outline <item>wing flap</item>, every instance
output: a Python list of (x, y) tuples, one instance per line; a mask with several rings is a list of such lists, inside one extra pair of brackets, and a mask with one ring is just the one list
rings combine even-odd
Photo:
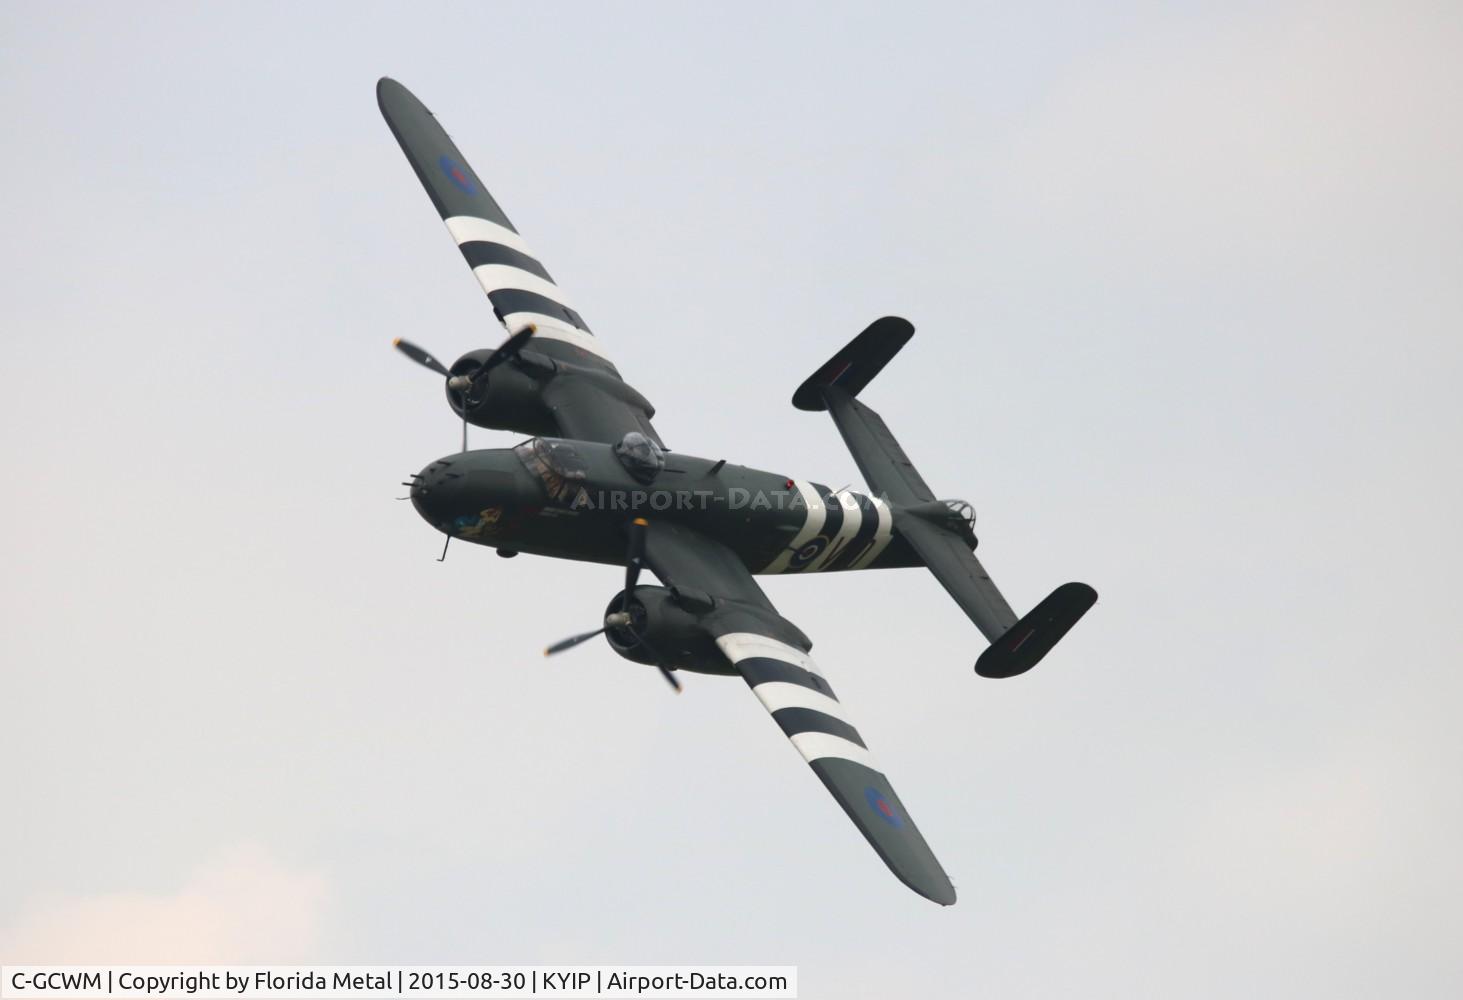
[[(550, 381), (544, 391), (544, 398), (552, 411), (561, 436), (572, 439), (616, 443), (626, 431), (637, 430), (660, 442), (645, 410), (603, 390), (599, 385), (571, 376), (560, 376)], [(535, 341), (543, 334), (535, 334)]]
[[(735, 553), (719, 542), (687, 526), (670, 521), (655, 520), (650, 523), (646, 538), (646, 563), (667, 586), (697, 590), (736, 602), (740, 607), (739, 619), (775, 624), (783, 621), (763, 591)], [(806, 638), (793, 629), (794, 641)], [(782, 645), (770, 637), (767, 642)]]

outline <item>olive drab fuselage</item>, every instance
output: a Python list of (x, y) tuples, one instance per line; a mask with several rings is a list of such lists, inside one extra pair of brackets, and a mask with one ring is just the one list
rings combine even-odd
[(442, 457), (414, 477), (410, 498), (423, 518), (449, 536), (502, 550), (616, 565), (624, 563), (623, 526), (637, 516), (684, 523), (728, 546), (752, 574), (921, 566), (915, 554), (892, 531), (892, 511), (881, 498), (798, 480), (747, 467), (671, 452), (661, 452), (663, 464), (650, 476), (610, 444), (539, 437), (508, 449), (473, 450)]

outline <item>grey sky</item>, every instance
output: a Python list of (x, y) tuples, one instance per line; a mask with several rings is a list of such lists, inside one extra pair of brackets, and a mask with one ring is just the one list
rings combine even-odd
[[(797, 963), (804, 996), (1457, 996), (1463, 835), (1459, 559), (1463, 266), (1463, 18), (1452, 4), (767, 7), (64, 5), (0, 5), (4, 352), (0, 724), (0, 960)], [(739, 682), (691, 676), (684, 696), (597, 644), (546, 665), (542, 645), (593, 623), (616, 586), (616, 570), (460, 549), (438, 566), (439, 539), (398, 497), (401, 476), (456, 446), (439, 383), (388, 349), (403, 334), (448, 358), (503, 335), (378, 114), (372, 85), (395, 75), (429, 104), (641, 391), (671, 447), (839, 484), (859, 478), (829, 422), (787, 403), (802, 377), (875, 316), (903, 313), (920, 333), (868, 393), (938, 492), (975, 502), (982, 557), (1020, 610), (1068, 578), (1094, 583), (1103, 600), (1037, 672), (1003, 684), (972, 675), (980, 637), (928, 575), (915, 570), (767, 583), (769, 595), (800, 626), (962, 894), (953, 910), (928, 905), (888, 875)]]

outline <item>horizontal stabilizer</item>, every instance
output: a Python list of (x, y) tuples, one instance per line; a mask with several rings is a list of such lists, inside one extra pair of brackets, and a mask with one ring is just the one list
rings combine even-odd
[(989, 641), (995, 642), (1018, 623), (1017, 616), (965, 541), (952, 532), (936, 526), (922, 518), (908, 515), (907, 510), (895, 509), (895, 530), (914, 550), (940, 583)]
[(1096, 590), (1083, 583), (1063, 584), (1025, 616), (1019, 619), (974, 553), (973, 512), (964, 501), (938, 501), (880, 415), (855, 398), (913, 335), (913, 326), (898, 317), (885, 317), (870, 325), (803, 384), (792, 399), (801, 410), (828, 410), (866, 481), (892, 508), (894, 533), (908, 545), (992, 645), (977, 659), (976, 672), (984, 677), (1013, 677), (1034, 667), (1096, 602)]
[(858, 395), (912, 337), (915, 328), (906, 320), (898, 317), (884, 317), (874, 322), (850, 342), (799, 387), (792, 399), (794, 407), (809, 411), (827, 410), (828, 406), (823, 396), (823, 390), (835, 386), (854, 396)]
[(1072, 582), (1059, 587), (1008, 630), (978, 658), (975, 669), (979, 675), (990, 678), (1006, 678), (1021, 674), (1035, 666), (1095, 603), (1098, 596), (1096, 590), (1084, 583)]

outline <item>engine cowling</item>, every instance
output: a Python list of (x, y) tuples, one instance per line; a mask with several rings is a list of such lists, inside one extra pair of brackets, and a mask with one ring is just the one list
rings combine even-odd
[(623, 592), (615, 596), (606, 608), (606, 617), (625, 609), (630, 616), (630, 624), (608, 626), (604, 634), (612, 649), (622, 657), (646, 665), (657, 666), (657, 657), (665, 667), (705, 673), (735, 673), (693, 613), (684, 608), (670, 589), (658, 586), (644, 585), (634, 588), (627, 608), (623, 603)]
[[(467, 420), (475, 426), (504, 430), (535, 436), (555, 436), (559, 430), (552, 411), (543, 399), (543, 382), (514, 364), (500, 364), (478, 380), (466, 416)], [(450, 376), (470, 375), (478, 371), (493, 351), (488, 349), (479, 349), (463, 354), (451, 367), (446, 394), (450, 406), (459, 416), (463, 416), (464, 394), (450, 385)]]

